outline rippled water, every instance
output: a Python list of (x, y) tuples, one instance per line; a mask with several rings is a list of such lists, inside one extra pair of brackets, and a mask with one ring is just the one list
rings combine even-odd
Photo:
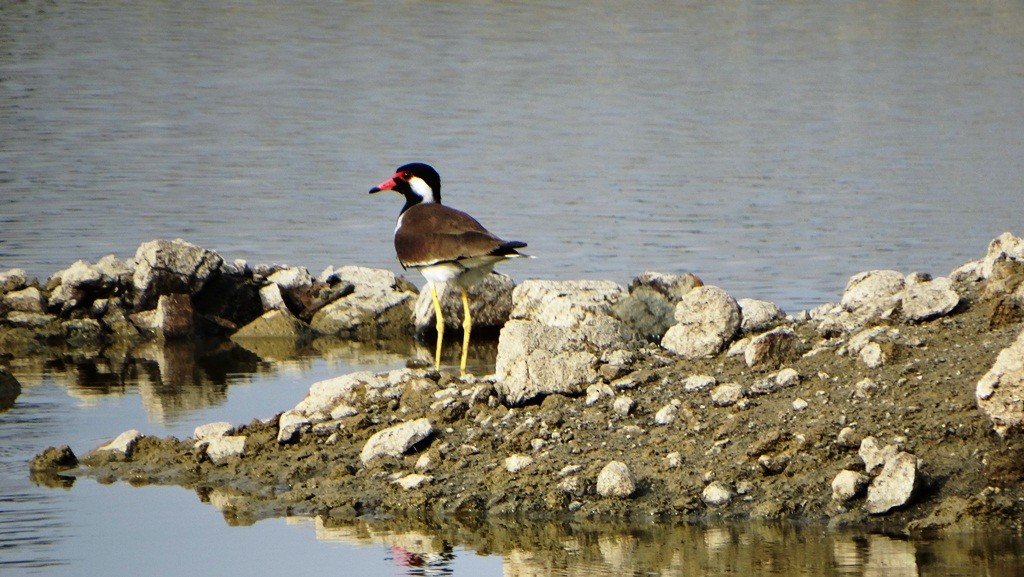
[[(505, 268), (516, 278), (605, 278), (624, 283), (643, 270), (690, 271), (740, 297), (765, 298), (793, 311), (837, 299), (849, 275), (875, 267), (940, 274), (983, 254), (988, 241), (1006, 229), (1020, 234), (1024, 162), (1024, 6), (1019, 2), (664, 2), (638, 8), (628, 3), (352, 2), (23, 0), (0, 3), (0, 270), (18, 266), (43, 279), (80, 258), (129, 257), (142, 241), (180, 236), (232, 258), (303, 265), (315, 272), (330, 264), (360, 264), (397, 270), (389, 238), (401, 199), (365, 193), (399, 164), (412, 160), (431, 162), (442, 172), (445, 202), (469, 211), (502, 236), (525, 240), (538, 258)], [(349, 369), (401, 365), (401, 357), (353, 357), (274, 361), (216, 357), (171, 377), (158, 351), (125, 366), (69, 363), (34, 366), (10, 360), (26, 387), (14, 408), (0, 414), (0, 571), (128, 574), (145, 560), (168, 572), (252, 573), (254, 567), (365, 567), (364, 574), (395, 573), (393, 544), (331, 546), (315, 540), (309, 523), (262, 522), (251, 528), (228, 528), (213, 508), (185, 491), (78, 482), (69, 492), (30, 484), (24, 461), (47, 445), (68, 442), (79, 452), (133, 426), (151, 434), (188, 434), (197, 423), (266, 416), (293, 404), (313, 380)], [(470, 537), (450, 540), (455, 560), (440, 558), (441, 571), (517, 575), (519, 559), (548, 559), (530, 548), (476, 547)], [(831, 561), (833, 574), (871, 574), (872, 539), (833, 548), (864, 553), (849, 566), (798, 546), (806, 537), (779, 538), (794, 558), (758, 566), (758, 574), (816, 574)], [(891, 546), (916, 563), (908, 574), (950, 574), (928, 544), (894, 541)], [(613, 530), (575, 565), (556, 566), (554, 573), (615, 574), (600, 544), (622, 541)], [(631, 560), (631, 569), (690, 575), (691, 565)], [(698, 569), (709, 574), (738, 574), (726, 557)], [(714, 540), (714, 533), (678, 537), (680, 550)], [(985, 560), (1017, 552), (970, 546)], [(963, 574), (1013, 574), (975, 563)], [(728, 542), (742, 544), (753, 538), (740, 529)], [(812, 571), (798, 562), (804, 554), (818, 559)], [(503, 558), (463, 554), (461, 547)]]

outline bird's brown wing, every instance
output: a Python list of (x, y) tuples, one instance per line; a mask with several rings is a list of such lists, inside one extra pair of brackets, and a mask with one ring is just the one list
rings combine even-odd
[(525, 243), (505, 241), (489, 232), (475, 219), (466, 213), (436, 203), (414, 205), (402, 215), (402, 221), (395, 235), (395, 246), (399, 260), (404, 267), (415, 267), (490, 255), (512, 254)]

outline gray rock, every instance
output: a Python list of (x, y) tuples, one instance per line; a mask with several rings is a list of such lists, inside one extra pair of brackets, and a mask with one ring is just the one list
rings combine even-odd
[(630, 289), (630, 293), (613, 306), (612, 314), (634, 329), (639, 335), (651, 342), (660, 342), (664, 334), (675, 322), (674, 315), (675, 305), (668, 297), (649, 286), (639, 286)]
[(45, 311), (46, 303), (45, 299), (37, 287), (28, 287), (20, 290), (7, 292), (2, 299), (3, 304), (8, 310), (32, 313), (42, 313)]
[(914, 455), (904, 452), (900, 452), (887, 460), (882, 470), (869, 486), (865, 507), (868, 513), (875, 515), (885, 513), (908, 502), (915, 487), (917, 467), (917, 460)]
[(744, 354), (745, 361), (748, 367), (777, 367), (782, 364), (798, 358), (807, 348), (793, 331), (787, 328), (778, 328), (752, 338), (745, 349)]
[(678, 323), (669, 329), (662, 340), (662, 346), (688, 359), (695, 359), (710, 356), (718, 353), (732, 340), (739, 330), (741, 321), (739, 308), (735, 300), (722, 289), (712, 286), (702, 286), (689, 291), (676, 306), (675, 317)]
[(862, 307), (867, 304), (872, 302), (890, 300), (902, 291), (905, 285), (904, 275), (898, 271), (890, 270), (874, 270), (860, 273), (851, 277), (845, 289), (840, 303), (846, 310), (851, 311)]
[(597, 493), (603, 497), (628, 498), (636, 491), (636, 485), (632, 473), (626, 464), (618, 461), (611, 461), (603, 467), (598, 476), (596, 485)]
[(701, 279), (692, 273), (684, 273), (680, 275), (650, 271), (645, 271), (633, 280), (628, 288), (631, 293), (641, 287), (648, 287), (666, 297), (673, 305), (679, 302), (688, 292), (697, 287), (703, 286)]
[(109, 442), (97, 448), (94, 452), (109, 452), (121, 455), (130, 458), (132, 452), (136, 444), (144, 435), (139, 430), (131, 429), (122, 433)]
[(868, 484), (871, 479), (862, 473), (850, 470), (842, 470), (836, 476), (831, 483), (832, 495), (832, 499), (840, 501), (848, 501), (859, 495)]
[(915, 283), (907, 287), (898, 295), (901, 301), (901, 310), (903, 318), (912, 321), (922, 321), (945, 315), (954, 310), (960, 301), (960, 296), (952, 287), (951, 281), (945, 277), (931, 281)]
[(387, 270), (347, 266), (337, 269), (330, 277), (337, 282), (350, 283), (355, 287), (352, 292), (328, 304), (316, 312), (309, 324), (319, 334), (365, 339), (383, 337), (396, 337), (410, 332), (412, 328), (411, 317), (417, 292), (414, 286), (404, 279)]
[[(512, 295), (515, 285), (511, 277), (496, 272), (488, 275), (479, 283), (469, 289), (470, 307), (474, 328), (501, 328), (508, 320), (512, 310)], [(461, 330), (464, 314), (460, 291), (452, 287), (447, 287), (443, 294), (439, 294), (446, 328)], [(415, 304), (413, 317), (415, 330), (419, 333), (435, 329), (436, 321), (431, 291), (429, 287), (421, 291)]]
[(994, 430), (1001, 436), (1005, 436), (1008, 432), (1019, 429), (1024, 421), (1024, 403), (1020, 403), (1024, 395), (1024, 331), (1020, 332), (1014, 342), (1000, 352), (992, 366), (978, 382), (976, 386), (976, 397), (979, 408), (992, 421)]
[(737, 301), (741, 314), (741, 331), (745, 333), (760, 332), (770, 329), (785, 318), (785, 312), (775, 304), (767, 301), (745, 298)]
[(297, 341), (305, 341), (313, 338), (316, 334), (310, 327), (295, 317), (286, 309), (272, 309), (250, 323), (241, 328), (232, 335), (232, 340), (242, 340), (254, 338), (279, 338)]
[(162, 338), (171, 339), (178, 339), (191, 337), (195, 331), (193, 309), (190, 296), (186, 294), (174, 293), (176, 294), (162, 294), (158, 298), (154, 320), (156, 334)]
[(788, 367), (782, 369), (774, 376), (774, 380), (777, 386), (781, 388), (798, 385), (801, 379), (801, 376), (797, 370)]
[(859, 357), (862, 362), (869, 368), (877, 368), (883, 365), (888, 360), (888, 356), (882, 348), (880, 344), (876, 342), (871, 342), (866, 345), (860, 350)]
[(514, 289), (512, 319), (500, 332), (496, 364), (497, 382), (494, 387), (510, 404), (518, 404), (537, 397), (553, 393), (578, 394), (601, 378), (600, 368), (613, 361), (617, 364), (627, 361), (640, 342), (630, 327), (611, 314), (611, 307), (625, 296), (625, 290), (614, 283), (605, 281), (526, 281)]
[(401, 423), (380, 431), (371, 436), (364, 445), (361, 451), (360, 458), (364, 465), (367, 464), (375, 458), (383, 456), (400, 456), (417, 444), (428, 438), (435, 432), (430, 420), (424, 418), (414, 420)]
[(727, 383), (716, 386), (711, 392), (711, 396), (712, 402), (715, 406), (722, 407), (732, 406), (738, 402), (743, 398), (743, 390), (742, 386), (736, 383)]
[(231, 458), (243, 455), (247, 437), (243, 435), (224, 435), (211, 438), (208, 441), (205, 450), (206, 454), (215, 465), (221, 465), (227, 462)]
[(713, 481), (704, 488), (702, 492), (702, 501), (709, 506), (713, 507), (717, 507), (725, 505), (729, 503), (733, 496), (733, 492), (724, 484), (717, 481)]
[(177, 293), (193, 295), (199, 292), (224, 261), (217, 253), (207, 250), (181, 239), (169, 240), (155, 240), (144, 243), (137, 249), (135, 257), (136, 263), (132, 278), (135, 294), (135, 309), (154, 308), (159, 296)]
[(102, 343), (104, 333), (101, 325), (97, 320), (85, 318), (86, 319), (71, 319), (61, 322), (61, 329), (63, 338), (68, 345), (78, 347), (92, 345), (98, 345)]

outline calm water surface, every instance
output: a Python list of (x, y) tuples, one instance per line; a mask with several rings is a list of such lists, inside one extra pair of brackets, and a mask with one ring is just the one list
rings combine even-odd
[[(397, 165), (414, 159), (433, 163), (443, 175), (445, 202), (469, 211), (502, 236), (526, 240), (537, 259), (507, 267), (514, 278), (602, 278), (624, 283), (643, 270), (692, 271), (736, 296), (770, 299), (790, 312), (837, 300), (849, 275), (875, 267), (940, 274), (983, 254), (988, 241), (1006, 229), (1021, 234), (1024, 162), (1024, 6), (1019, 2), (680, 2), (634, 7), (623, 3), (353, 2), (23, 0), (0, 3), (0, 270), (18, 266), (43, 279), (79, 258), (128, 257), (147, 239), (182, 237), (232, 258), (307, 266), (315, 273), (328, 265), (355, 264), (397, 269), (389, 239), (401, 200), (365, 194)], [(80, 453), (130, 427), (151, 434), (188, 435), (197, 424), (220, 420), (243, 422), (293, 406), (313, 381), (350, 370), (402, 366), (404, 355), (339, 352), (274, 359), (236, 352), (148, 350), (120, 365), (7, 359), (26, 388), (13, 408), (0, 414), (0, 570), (48, 574), (247, 574), (306, 569), (351, 574), (577, 575), (657, 574), (1011, 575), (1020, 558), (1018, 541), (985, 535), (938, 543), (757, 528), (575, 531), (570, 528), (512, 528), (518, 541), (493, 528), (323, 527), (315, 520), (273, 520), (231, 528), (212, 505), (181, 489), (108, 486), (81, 479), (69, 490), (36, 486), (28, 480), (24, 462), (47, 445), (68, 443)]]

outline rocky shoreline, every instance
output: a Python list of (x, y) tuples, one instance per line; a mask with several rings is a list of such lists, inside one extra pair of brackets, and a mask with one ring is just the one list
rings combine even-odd
[[(414, 367), (382, 373), (357, 372), (313, 384), (305, 400), (269, 420), (205, 425), (186, 439), (148, 437), (131, 430), (79, 460), (68, 448), (50, 448), (30, 464), (39, 483), (73, 474), (190, 487), (236, 521), (288, 514), (318, 515), (338, 521), (379, 514), (566, 519), (628, 518), (691, 521), (728, 518), (791, 519), (905, 532), (966, 531), (983, 525), (1022, 529), (1024, 465), (1020, 429), (1024, 413), (1024, 240), (1007, 233), (992, 241), (985, 256), (942, 277), (873, 270), (853, 276), (839, 302), (788, 316), (771, 303), (734, 297), (689, 275), (643, 273), (627, 287), (603, 281), (524, 281), (494, 275), (473, 316), (500, 332), (495, 375), (458, 377), (453, 371)], [(16, 356), (48, 347), (130, 346), (142, 340), (208, 337), (302, 339), (324, 338), (385, 339), (429, 329), (434, 319), (413, 285), (391, 273), (355, 267), (329, 269), (315, 279), (302, 268), (226, 264), (217, 254), (180, 240), (145, 243), (132, 262), (77, 263), (38, 287), (12, 271), (0, 274), (0, 351)], [(459, 314), (445, 315), (457, 331)]]

